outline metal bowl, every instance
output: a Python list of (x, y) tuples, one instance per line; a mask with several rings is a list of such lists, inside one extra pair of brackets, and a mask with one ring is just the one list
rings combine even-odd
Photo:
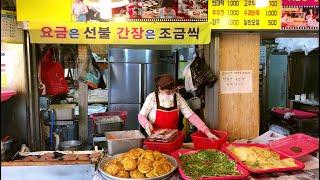
[[(107, 180), (129, 180), (126, 178), (121, 178), (110, 175), (106, 173), (103, 169), (103, 165), (107, 162), (114, 159), (122, 154), (119, 154), (111, 157), (107, 157), (101, 160), (101, 161), (98, 166), (98, 169), (101, 175)], [(137, 180), (165, 180), (170, 178), (174, 173), (177, 168), (177, 161), (172, 157), (168, 155), (164, 154), (163, 154), (173, 166), (173, 169), (172, 167), (171, 171), (164, 175), (157, 177), (150, 178), (134, 179)]]
[(61, 145), (59, 145), (62, 150), (67, 151), (65, 150), (71, 151), (75, 151), (80, 149), (81, 145), (81, 141), (75, 140), (72, 140), (68, 141), (64, 141), (59, 144)]

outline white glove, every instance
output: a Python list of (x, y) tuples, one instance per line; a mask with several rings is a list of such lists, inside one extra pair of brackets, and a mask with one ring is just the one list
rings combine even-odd
[(149, 123), (148, 122), (145, 126), (145, 130), (149, 137), (151, 135), (153, 130), (153, 126)]
[(219, 138), (210, 132), (207, 132), (206, 134), (208, 138), (213, 139), (214, 139), (218, 140)]

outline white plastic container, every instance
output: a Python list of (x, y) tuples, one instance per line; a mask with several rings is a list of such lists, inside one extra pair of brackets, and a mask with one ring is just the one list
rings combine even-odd
[(130, 130), (128, 131), (119, 131), (105, 132), (105, 137), (106, 137), (108, 153), (109, 155), (113, 155), (126, 152), (131, 149), (134, 148), (142, 147), (143, 145), (143, 141), (145, 138), (145, 136), (138, 130)]

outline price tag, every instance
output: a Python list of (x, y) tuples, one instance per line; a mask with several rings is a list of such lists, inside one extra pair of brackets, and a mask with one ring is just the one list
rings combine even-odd
[(211, 22), (211, 29), (266, 29), (275, 29), (279, 30), (281, 26), (280, 20), (281, 16), (281, 7), (280, 0), (270, 0), (266, 1), (262, 0), (210, 0), (208, 7), (208, 21)]

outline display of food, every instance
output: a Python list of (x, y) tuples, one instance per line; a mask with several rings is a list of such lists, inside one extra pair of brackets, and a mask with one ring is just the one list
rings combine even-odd
[(40, 155), (29, 155), (23, 156), (25, 155), (18, 155), (14, 157), (13, 161), (16, 162), (50, 162), (69, 161), (89, 161), (89, 160), (93, 163), (97, 163), (102, 155), (101, 152), (95, 152), (88, 154), (79, 154), (73, 153), (53, 152), (47, 152)]
[(198, 179), (205, 176), (221, 176), (236, 175), (240, 175), (240, 173), (237, 169), (236, 162), (232, 160), (225, 154), (217, 150), (211, 149), (207, 149), (209, 150), (202, 150), (195, 153), (185, 154), (181, 155), (180, 158), (181, 167), (185, 174), (186, 175), (193, 179)]
[(279, 168), (284, 168), (295, 167), (299, 166), (295, 163), (295, 160), (291, 158), (287, 158), (281, 159), (279, 154), (266, 148), (259, 147), (253, 146), (234, 146), (230, 145), (230, 146), (226, 148), (233, 153), (236, 157), (246, 165), (251, 168), (255, 170), (263, 170)]
[(120, 178), (129, 178), (133, 179), (140, 178), (150, 178), (162, 176), (172, 172), (174, 165), (166, 158), (167, 157), (158, 151), (144, 150), (140, 148), (134, 148), (125, 153), (120, 154), (109, 160), (104, 163), (102, 167), (103, 171), (109, 175)]
[(152, 134), (146, 139), (149, 141), (166, 142), (170, 142), (174, 140), (179, 136), (178, 131), (177, 129), (159, 129), (152, 132)]

